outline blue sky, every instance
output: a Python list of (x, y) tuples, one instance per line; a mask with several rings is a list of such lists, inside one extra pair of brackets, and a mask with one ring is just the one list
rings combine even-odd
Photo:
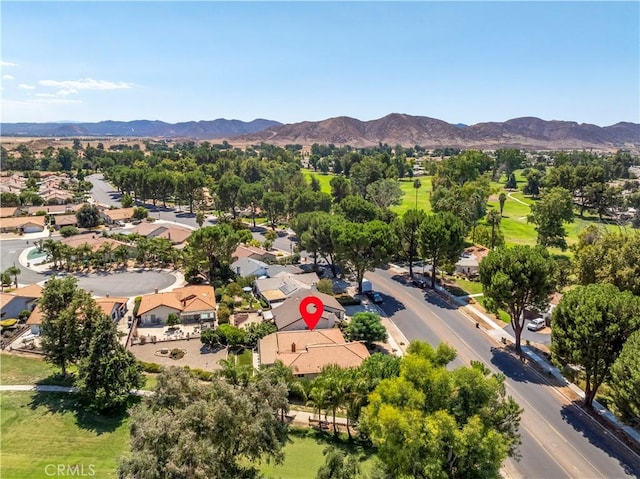
[(304, 2), (45, 2), (1, 2), (2, 72), (2, 121), (85, 121), (146, 119), (172, 122), (221, 118), (248, 120), (261, 117), (289, 123), (345, 115), (368, 121), (395, 112), (426, 116), (470, 124), (526, 116), (608, 125), (621, 121), (640, 122), (640, 2), (358, 2), (354, 3)]

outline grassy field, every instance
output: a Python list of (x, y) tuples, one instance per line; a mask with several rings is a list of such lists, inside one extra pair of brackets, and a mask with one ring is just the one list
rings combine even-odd
[(308, 183), (310, 184), (311, 176), (315, 176), (320, 183), (321, 191), (330, 195), (331, 191), (330, 180), (334, 175), (330, 173), (328, 174), (324, 174), (320, 172), (314, 172), (311, 170), (303, 169), (302, 171), (304, 176)]
[(421, 209), (427, 212), (427, 213), (431, 211), (431, 207), (429, 194), (432, 188), (431, 177), (427, 176), (419, 177), (422, 186), (418, 189), (417, 202), (416, 199), (416, 190), (413, 186), (414, 180), (404, 179), (400, 181), (400, 188), (405, 194), (403, 195), (401, 204), (390, 208), (393, 211), (397, 213), (402, 214), (408, 210), (416, 208)]
[(44, 380), (57, 373), (59, 369), (41, 359), (7, 354), (0, 354), (0, 382), (5, 385), (26, 384), (32, 384)]
[(47, 476), (45, 469), (49, 464), (79, 465), (84, 467), (85, 475), (89, 473), (89, 467), (93, 466), (96, 477), (105, 478), (116, 477), (115, 472), (118, 458), (128, 449), (129, 441), (128, 420), (123, 417), (107, 418), (78, 409), (73, 395), (57, 393), (3, 392), (0, 396), (0, 407), (2, 414), (0, 425), (1, 438), (0, 451), (3, 479), (28, 479)]

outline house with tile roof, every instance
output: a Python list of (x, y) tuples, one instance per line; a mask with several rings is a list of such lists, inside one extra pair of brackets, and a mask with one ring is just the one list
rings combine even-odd
[(175, 289), (170, 292), (156, 293), (143, 296), (137, 313), (140, 318), (140, 326), (161, 326), (165, 324), (170, 314), (177, 314), (183, 322), (211, 321), (215, 319), (216, 304), (214, 288), (208, 285), (192, 285)]
[(0, 232), (14, 232), (31, 233), (44, 231), (45, 227), (45, 216), (37, 216), (33, 217), (16, 217), (2, 218), (0, 221)]
[(178, 245), (184, 243), (193, 232), (191, 229), (175, 225), (165, 224), (143, 223), (130, 230), (132, 231), (129, 232), (150, 238), (164, 238), (169, 240), (174, 245)]
[(265, 300), (270, 306), (274, 307), (281, 303), (296, 292), (302, 290), (312, 290), (317, 284), (319, 279), (316, 273), (307, 273), (298, 275), (283, 272), (276, 274), (276, 277), (259, 279), (255, 280), (254, 285), (254, 293)]
[(243, 244), (240, 244), (236, 249), (232, 255), (232, 257), (239, 259), (244, 258), (250, 258), (262, 261), (274, 261), (277, 257), (276, 253), (268, 251), (262, 248)]
[(337, 365), (343, 368), (359, 367), (370, 355), (365, 345), (360, 342), (346, 342), (340, 330), (336, 328), (325, 330), (277, 332), (264, 337), (258, 342), (259, 363), (266, 366), (273, 365), (276, 361), (280, 361), (285, 365), (292, 368), (293, 374), (299, 377), (312, 378), (319, 374), (326, 365)]
[[(323, 305), (323, 313), (319, 321), (314, 330), (326, 329), (330, 329), (334, 327), (336, 323), (343, 320), (345, 316), (345, 309), (334, 297), (314, 290), (300, 290), (288, 298), (277, 307), (272, 310), (276, 327), (280, 331), (309, 330), (302, 317), (300, 310), (300, 305), (302, 300), (308, 297), (313, 296), (321, 300)], [(311, 313), (315, 312), (315, 306), (310, 305), (308, 311)]]
[(117, 321), (125, 315), (127, 311), (127, 303), (130, 298), (121, 297), (117, 297), (105, 296), (107, 297), (95, 298), (96, 304), (102, 309), (103, 313)]
[(104, 219), (107, 224), (112, 224), (118, 221), (125, 222), (130, 222), (133, 218), (134, 210), (133, 206), (129, 208), (111, 209), (106, 209), (100, 212), (100, 216)]
[(11, 206), (12, 207), (0, 207), (0, 218), (4, 218), (15, 217), (20, 216), (21, 212), (20, 208)]

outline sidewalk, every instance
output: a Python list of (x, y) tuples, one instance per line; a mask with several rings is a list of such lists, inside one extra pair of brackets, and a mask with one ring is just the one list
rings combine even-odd
[[(469, 316), (474, 316), (480, 319), (485, 324), (480, 326), (481, 329), (498, 342), (504, 343), (503, 341), (515, 343), (515, 338), (510, 334), (506, 332), (488, 316), (473, 306), (469, 304), (462, 298), (457, 297), (453, 295), (440, 285), (437, 285), (436, 290), (453, 302), (469, 312)], [(522, 346), (523, 353), (528, 359), (536, 364), (544, 371), (559, 381), (562, 385), (567, 387), (573, 392), (581, 398), (585, 397), (584, 392), (576, 385), (570, 382), (563, 376), (559, 369), (552, 365), (533, 351), (528, 346)], [(613, 426), (622, 431), (633, 441), (640, 445), (640, 433), (634, 429), (621, 423), (606, 407), (594, 400), (593, 407), (596, 412)]]

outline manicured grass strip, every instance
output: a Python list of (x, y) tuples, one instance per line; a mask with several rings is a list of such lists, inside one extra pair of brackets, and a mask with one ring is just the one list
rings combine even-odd
[(293, 429), (289, 436), (290, 440), (284, 448), (285, 458), (283, 464), (278, 465), (262, 463), (259, 470), (268, 478), (297, 479), (315, 479), (319, 467), (324, 464), (324, 457), (322, 453), (325, 447), (331, 444), (357, 455), (360, 460), (361, 475), (366, 475), (372, 470), (374, 463), (372, 452), (342, 440), (333, 438), (331, 433), (302, 429)]
[(5, 385), (26, 384), (33, 384), (51, 376), (59, 372), (59, 369), (41, 359), (10, 354), (0, 354), (0, 383)]
[(465, 291), (467, 295), (483, 293), (482, 284), (478, 281), (472, 281), (460, 278), (456, 278), (455, 283), (458, 287)]
[(48, 476), (45, 469), (49, 464), (78, 465), (84, 467), (85, 475), (89, 473), (91, 465), (95, 473), (94, 477), (107, 478), (115, 477), (118, 458), (129, 450), (128, 418), (118, 417), (106, 417), (88, 412), (78, 407), (74, 395), (58, 393), (4, 392), (0, 396), (0, 407), (2, 414), (0, 425), (0, 452), (3, 479), (28, 479)]

